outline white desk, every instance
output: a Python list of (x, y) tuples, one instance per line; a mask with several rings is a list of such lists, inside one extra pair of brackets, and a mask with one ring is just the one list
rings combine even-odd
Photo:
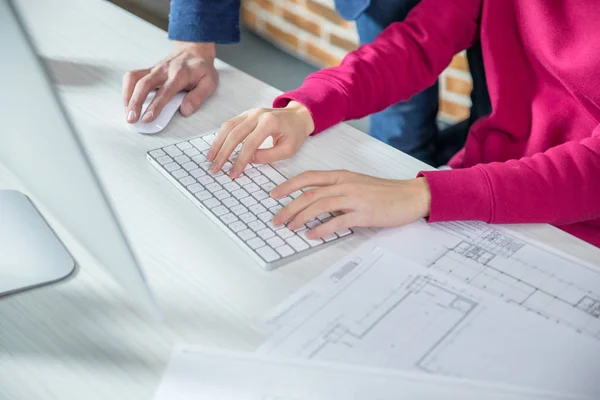
[[(166, 316), (165, 325), (155, 325), (140, 318), (125, 294), (85, 252), (61, 229), (57, 230), (82, 267), (76, 276), (64, 282), (0, 300), (0, 399), (151, 399), (173, 344), (183, 342), (252, 351), (266, 336), (253, 326), (253, 320), (283, 299), (363, 240), (371, 232), (363, 230), (353, 238), (273, 272), (265, 272), (255, 265), (213, 224), (148, 164), (144, 156), (147, 150), (217, 129), (223, 121), (251, 107), (268, 106), (278, 91), (220, 62), (221, 84), (216, 94), (191, 119), (177, 117), (162, 135), (152, 136), (134, 134), (126, 128), (121, 100), (121, 78), (124, 71), (150, 65), (165, 56), (171, 47), (164, 32), (102, 0), (18, 0), (18, 4), (37, 44), (59, 86), (62, 97), (108, 189)], [(344, 124), (309, 141), (293, 161), (281, 163), (284, 173), (291, 176), (305, 169), (344, 168), (385, 177), (408, 178), (407, 169), (414, 175), (424, 165)], [(521, 232), (592, 262), (600, 260), (600, 250), (577, 240), (549, 226), (519, 227)], [(0, 167), (0, 188), (19, 188), (16, 180)]]

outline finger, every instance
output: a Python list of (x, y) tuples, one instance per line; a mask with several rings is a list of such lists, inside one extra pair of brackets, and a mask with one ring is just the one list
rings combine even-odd
[(217, 87), (218, 82), (218, 78), (205, 75), (198, 83), (184, 98), (180, 107), (181, 114), (186, 118), (196, 112), (205, 101), (209, 97), (213, 94)]
[(207, 160), (213, 162), (216, 156), (219, 152), (222, 146), (230, 132), (234, 129), (241, 123), (248, 118), (247, 112), (245, 112), (223, 123), (219, 129), (208, 153), (207, 154)]
[(322, 198), (310, 204), (304, 209), (299, 212), (288, 224), (288, 229), (295, 230), (302, 226), (307, 222), (322, 214), (337, 211), (350, 209), (352, 205), (352, 200), (349, 196), (340, 195), (338, 196)]
[(289, 158), (294, 154), (295, 150), (290, 140), (283, 140), (276, 144), (272, 147), (267, 149), (258, 149), (254, 154), (251, 160), (252, 163), (263, 164), (270, 163), (281, 160)]
[(351, 228), (357, 226), (358, 218), (358, 213), (354, 212), (343, 214), (333, 218), (324, 223), (320, 224), (314, 228), (308, 231), (306, 236), (310, 239), (314, 239), (323, 237), (335, 232), (338, 232), (344, 229)]
[(341, 185), (333, 185), (307, 191), (282, 209), (274, 217), (272, 222), (276, 225), (280, 225), (291, 220), (299, 213), (313, 203), (323, 198), (338, 196), (345, 193), (346, 188)]
[(247, 118), (239, 123), (226, 137), (219, 151), (215, 157), (211, 169), (214, 172), (220, 170), (224, 164), (229, 158), (237, 146), (253, 133), (258, 125), (256, 119), (252, 118)]
[(142, 117), (142, 121), (146, 124), (155, 120), (161, 112), (165, 106), (176, 94), (183, 89), (184, 84), (182, 82), (178, 82), (174, 80), (167, 80), (160, 88), (156, 94), (156, 95), (150, 104), (147, 108)]
[(142, 70), (129, 71), (123, 75), (122, 84), (122, 88), (123, 102), (125, 107), (127, 107), (129, 103), (134, 90), (136, 84), (139, 80), (150, 72), (150, 69), (140, 69)]
[(272, 117), (264, 118), (269, 114), (265, 114), (259, 119), (258, 123), (254, 129), (247, 137), (243, 144), (237, 159), (230, 171), (230, 176), (234, 179), (238, 177), (252, 159), (253, 156), (259, 147), (265, 140), (269, 136), (273, 133), (273, 126), (277, 126), (272, 121)]
[(127, 122), (131, 123), (138, 122), (143, 104), (150, 92), (163, 84), (166, 80), (166, 72), (162, 69), (156, 69), (139, 80), (136, 84), (128, 106)]
[(307, 171), (296, 176), (283, 183), (274, 189), (271, 193), (272, 196), (277, 199), (284, 197), (298, 190), (313, 186), (322, 186), (333, 185), (339, 181), (340, 171)]

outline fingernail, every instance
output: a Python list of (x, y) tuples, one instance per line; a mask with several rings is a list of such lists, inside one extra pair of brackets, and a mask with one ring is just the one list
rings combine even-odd
[(207, 160), (209, 161), (213, 161), (214, 155), (213, 151), (211, 149), (207, 154)]
[(311, 230), (306, 233), (306, 237), (309, 239), (315, 239), (315, 235), (313, 231)]
[(142, 120), (145, 123), (147, 123), (151, 121), (154, 115), (153, 111), (148, 111), (143, 115)]
[(235, 179), (239, 177), (239, 174), (237, 170), (230, 170), (229, 174), (232, 179)]
[(132, 123), (136, 121), (136, 115), (135, 111), (132, 110), (128, 112), (127, 117), (127, 121), (130, 123)]
[(181, 112), (184, 116), (188, 116), (192, 114), (193, 110), (192, 106), (188, 103), (183, 103), (180, 108)]

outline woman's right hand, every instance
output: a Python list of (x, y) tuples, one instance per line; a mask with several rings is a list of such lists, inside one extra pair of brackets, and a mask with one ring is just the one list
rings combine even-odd
[[(292, 101), (284, 108), (258, 108), (247, 111), (224, 123), (219, 130), (207, 156), (208, 161), (212, 161), (211, 171), (216, 172), (221, 169), (238, 145), (243, 143), (238, 157), (229, 173), (232, 179), (239, 177), (248, 163), (264, 164), (288, 158), (295, 154), (307, 138), (314, 130), (314, 122), (307, 108), (300, 103)], [(266, 149), (258, 149), (268, 136), (273, 137), (273, 147)]]

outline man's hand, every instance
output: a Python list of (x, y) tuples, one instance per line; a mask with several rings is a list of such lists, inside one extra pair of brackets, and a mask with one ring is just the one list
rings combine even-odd
[(321, 214), (340, 211), (344, 213), (316, 227), (307, 233), (307, 237), (312, 239), (322, 237), (334, 232), (353, 227), (388, 227), (406, 225), (418, 219), (429, 215), (430, 203), (430, 192), (425, 178), (418, 178), (410, 180), (396, 180), (382, 179), (346, 171), (329, 171), (325, 172), (305, 172), (283, 183), (270, 193), (273, 198), (280, 199), (298, 190), (310, 187), (317, 187), (305, 192), (281, 210), (272, 220), (275, 225), (287, 224), (288, 228), (294, 230)]
[[(215, 43), (208, 43), (175, 42), (175, 48), (172, 54), (152, 68), (127, 72), (123, 78), (123, 99), (126, 109), (127, 123), (135, 123), (141, 118), (144, 123), (151, 122), (157, 117), (168, 102), (174, 95), (183, 90), (190, 91), (185, 97), (180, 107), (181, 114), (187, 117), (194, 113), (200, 106), (216, 89), (218, 82), (218, 74), (214, 66), (215, 52)], [(142, 117), (140, 114), (143, 103), (150, 92), (158, 88), (158, 92)]]

